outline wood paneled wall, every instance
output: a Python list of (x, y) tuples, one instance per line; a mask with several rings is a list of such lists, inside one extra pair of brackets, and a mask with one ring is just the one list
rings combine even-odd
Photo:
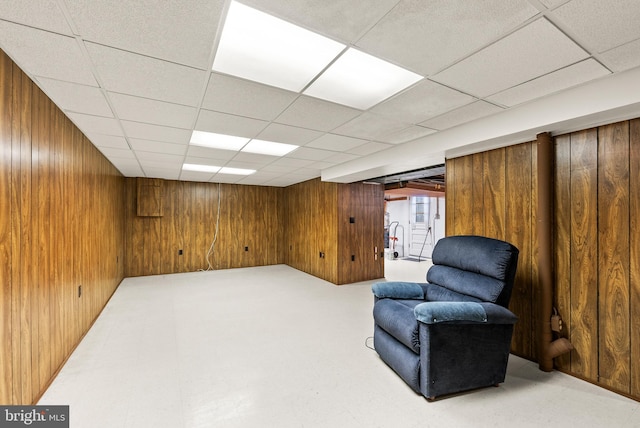
[(336, 284), (339, 282), (338, 267), (338, 183), (324, 183), (317, 179), (293, 185), (286, 188), (285, 199), (286, 212), (284, 232), (285, 254), (285, 263), (297, 269)]
[[(640, 118), (555, 137), (554, 197), (555, 294), (554, 305), (563, 317), (564, 329), (561, 334), (569, 339), (575, 348), (572, 352), (555, 359), (557, 369), (640, 400)], [(528, 143), (483, 153), (447, 160), (447, 234), (475, 233), (506, 239), (520, 248), (521, 256), (511, 308), (519, 317), (512, 345), (512, 352), (536, 361), (537, 248), (536, 241), (537, 171), (535, 143)]]
[[(188, 272), (211, 268), (218, 269), (259, 266), (283, 263), (283, 246), (286, 240), (282, 230), (283, 214), (282, 196), (284, 189), (272, 187), (160, 180), (162, 216), (142, 217), (137, 215), (137, 193), (141, 181), (146, 182), (150, 180), (138, 178), (126, 178), (126, 276), (133, 276)], [(216, 223), (218, 219), (218, 199), (220, 203), (218, 231), (213, 253), (207, 262), (207, 254), (216, 235)]]
[(558, 308), (564, 316), (567, 336), (574, 346), (575, 350), (556, 361), (559, 369), (640, 400), (640, 119), (636, 119), (556, 137), (556, 250), (557, 254), (556, 273)]
[(518, 267), (510, 308), (519, 318), (512, 343), (512, 352), (534, 360), (537, 350), (535, 334), (537, 330), (536, 318), (537, 308), (535, 301), (537, 278), (536, 210), (537, 204), (537, 151), (534, 143), (525, 143), (482, 153), (446, 160), (446, 179), (447, 183), (446, 204), (446, 235), (472, 234), (487, 236), (512, 242), (520, 251)]
[(285, 233), (288, 244), (285, 248), (286, 263), (293, 267), (336, 284), (342, 284), (384, 277), (384, 261), (382, 256), (384, 249), (384, 237), (382, 233), (384, 222), (384, 191), (382, 186), (361, 183), (351, 184), (330, 183), (314, 179), (285, 188), (286, 210)]
[(123, 277), (124, 219), (123, 178), (117, 171), (46, 96), (4, 53), (0, 51), (0, 342), (0, 404), (31, 404), (42, 393), (56, 372), (98, 315)]
[(338, 284), (345, 284), (384, 277), (384, 203), (384, 186), (360, 183), (338, 185), (338, 233), (337, 237), (338, 245)]

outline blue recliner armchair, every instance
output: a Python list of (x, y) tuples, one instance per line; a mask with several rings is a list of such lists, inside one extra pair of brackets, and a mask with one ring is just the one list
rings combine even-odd
[(379, 355), (413, 390), (431, 400), (440, 396), (502, 383), (505, 377), (513, 329), (517, 317), (507, 309), (515, 276), (519, 251), (516, 247), (504, 241), (478, 236), (451, 236), (439, 240), (432, 253), (433, 266), (427, 272), (427, 283), (393, 282), (375, 283), (372, 288), (374, 295), (374, 347)]

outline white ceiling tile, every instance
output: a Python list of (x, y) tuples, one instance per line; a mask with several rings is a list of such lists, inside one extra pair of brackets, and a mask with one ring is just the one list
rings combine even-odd
[[(110, 157), (110, 159), (113, 164), (119, 168), (121, 167), (136, 168), (140, 168), (140, 164), (135, 156), (127, 157), (113, 157), (114, 156)], [(133, 154), (133, 152), (130, 153)]]
[(146, 165), (159, 166), (175, 166), (182, 165), (184, 157), (183, 155), (179, 155), (163, 153), (158, 153), (143, 151), (135, 151), (136, 156), (140, 162), (143, 167)]
[(123, 121), (121, 122), (127, 137), (132, 138), (146, 139), (150, 140), (180, 144), (187, 144), (191, 137), (191, 130), (137, 122)]
[(215, 183), (232, 184), (238, 183), (241, 180), (246, 177), (241, 175), (226, 174), (222, 174), (218, 173), (212, 177), (210, 181)]
[(209, 74), (205, 71), (112, 48), (91, 43), (85, 43), (87, 50), (104, 86), (108, 91), (121, 93), (179, 104), (194, 106), (199, 104), (204, 83)]
[(297, 98), (298, 94), (288, 91), (241, 79), (212, 72), (203, 101), (202, 107), (211, 110), (265, 120), (273, 120)]
[(245, 162), (239, 161), (234, 158), (234, 159), (228, 162), (223, 166), (226, 167), (231, 168), (246, 169), (257, 170), (264, 166), (263, 164), (259, 164), (250, 162)]
[(390, 145), (392, 144), (388, 144), (377, 142), (369, 142), (361, 146), (356, 147), (352, 149), (348, 150), (348, 153), (360, 156), (365, 156), (394, 146)]
[(101, 44), (208, 70), (215, 37), (225, 0), (190, 0), (187, 6), (181, 1), (158, 2), (154, 0), (143, 0), (128, 2), (124, 6), (121, 0), (96, 1), (92, 0), (65, 0), (70, 15), (85, 39)]
[[(326, 160), (325, 161), (321, 161), (315, 162), (308, 167), (309, 170), (316, 169), (314, 170), (321, 171), (324, 169), (333, 166), (337, 165), (339, 163), (334, 162), (330, 162)], [(355, 155), (354, 158), (358, 158)], [(343, 160), (346, 161), (346, 160), (347, 159)]]
[(107, 147), (97, 147), (106, 157), (110, 159), (123, 160), (127, 160), (131, 161), (130, 165), (137, 164), (137, 159), (133, 151), (128, 149), (123, 149)]
[(0, 47), (11, 56), (14, 61), (26, 72), (32, 76), (39, 76), (93, 86), (98, 86), (75, 38), (57, 34), (7, 22), (0, 20)]
[(133, 150), (137, 151), (160, 153), (171, 154), (184, 156), (187, 150), (187, 145), (169, 143), (147, 140), (136, 139), (130, 138), (129, 141)]
[(141, 122), (178, 128), (191, 128), (194, 122), (196, 114), (196, 109), (191, 107), (138, 97), (110, 92), (108, 95), (111, 101), (115, 111), (119, 118), (126, 120)]
[(198, 146), (189, 145), (187, 153), (187, 157), (193, 157), (211, 159), (219, 159), (228, 160), (232, 158), (236, 155), (236, 151), (216, 149)]
[(607, 67), (615, 72), (623, 71), (640, 66), (640, 39), (634, 41), (610, 50), (601, 54), (600, 57), (601, 59)]
[(308, 128), (320, 131), (330, 131), (362, 113), (358, 110), (321, 100), (305, 96), (301, 96), (275, 120), (276, 122), (304, 128)]
[(254, 138), (270, 123), (265, 121), (253, 119), (245, 117), (226, 114), (201, 109), (199, 115), (195, 128), (198, 130), (249, 138)]
[(248, 176), (246, 176), (237, 182), (238, 184), (251, 185), (262, 185), (266, 182), (280, 177), (280, 174), (276, 173), (272, 173), (259, 171), (255, 173)]
[(180, 168), (149, 167), (144, 167), (143, 165), (143, 170), (147, 178), (158, 178), (170, 180), (177, 180), (180, 175)]
[(511, 107), (518, 104), (544, 96), (585, 82), (591, 80), (610, 74), (609, 70), (593, 59), (589, 59), (527, 82), (494, 95), (487, 100)]
[(142, 170), (139, 166), (119, 166), (115, 164), (114, 165), (120, 172), (122, 174), (126, 177), (143, 177), (144, 175), (143, 171)]
[(478, 119), (504, 110), (504, 109), (493, 104), (483, 101), (477, 101), (420, 123), (419, 125), (438, 130), (443, 130), (457, 125), (466, 122)]
[(420, 126), (414, 125), (405, 128), (397, 131), (392, 132), (383, 136), (379, 137), (380, 141), (393, 144), (398, 144), (410, 141), (436, 132), (438, 131), (432, 129)]
[(263, 140), (288, 144), (303, 145), (323, 135), (323, 133), (318, 131), (275, 123), (271, 123), (256, 137)]
[(552, 15), (559, 24), (568, 29), (586, 44), (586, 49), (593, 49), (597, 52), (602, 52), (631, 41), (640, 38), (640, 6), (637, 0), (573, 0), (553, 11)]
[(501, 91), (574, 63), (589, 56), (586, 52), (545, 19), (541, 18), (490, 46), (436, 75), (431, 79), (481, 98)]
[(293, 170), (298, 168), (296, 167), (289, 166), (283, 165), (275, 165), (272, 163), (260, 169), (260, 172), (267, 172), (276, 174), (280, 175), (288, 173), (289, 173)]
[(125, 138), (121, 136), (117, 136), (98, 134), (88, 134), (87, 136), (92, 143), (96, 146), (101, 147), (108, 147), (113, 148), (124, 149), (129, 150), (130, 148)]
[(514, 0), (510, 1), (498, 0), (471, 1), (467, 0), (439, 0), (425, 1), (403, 0), (360, 40), (355, 44), (370, 53), (388, 59), (413, 71), (426, 76), (436, 72), (486, 45), (536, 15), (539, 11), (525, 0)]
[(551, 9), (556, 7), (571, 0), (539, 0), (544, 6)]
[(123, 133), (116, 119), (104, 117), (88, 115), (74, 112), (69, 112), (65, 114), (87, 135), (92, 134), (101, 134), (119, 136), (123, 136)]
[(72, 31), (67, 22), (56, 0), (30, 0), (28, 1), (4, 1), (0, 2), (0, 15), (2, 19), (53, 32), (66, 35), (73, 35)]
[(315, 161), (313, 160), (296, 158), (292, 158), (288, 155), (279, 159), (275, 161), (271, 164), (264, 168), (265, 171), (276, 171), (276, 169), (273, 169), (274, 167), (299, 168), (307, 166), (313, 163)]
[(269, 186), (278, 187), (285, 187), (305, 181), (304, 179), (300, 179), (296, 176), (292, 175), (287, 175), (265, 182), (265, 185)]
[(432, 81), (426, 79), (407, 90), (372, 108), (371, 111), (391, 119), (407, 123), (416, 124), (420, 122), (466, 104), (473, 102), (475, 98)]
[(39, 85), (43, 90), (56, 104), (59, 108), (66, 111), (79, 112), (98, 116), (113, 117), (111, 109), (102, 91), (96, 87), (83, 85), (40, 77), (37, 80)]
[(372, 113), (364, 113), (343, 125), (335, 129), (334, 133), (363, 139), (378, 140), (383, 136), (403, 129), (407, 127), (407, 123), (400, 122), (388, 119)]
[(324, 150), (317, 149), (306, 147), (300, 147), (289, 154), (288, 157), (293, 158), (299, 159), (314, 160), (316, 161), (323, 160), (335, 154), (335, 152)]
[(394, 7), (398, 0), (378, 0), (373, 2), (346, 0), (333, 0), (329, 2), (324, 2), (320, 8), (316, 0), (246, 0), (242, 2), (259, 9), (265, 10), (274, 15), (293, 23), (347, 43), (353, 42), (364, 32)]
[(278, 158), (273, 156), (260, 154), (245, 152), (239, 152), (233, 157), (233, 161), (251, 163), (251, 164), (263, 166), (273, 162), (273, 161)]
[[(326, 158), (323, 162), (335, 164), (338, 164), (353, 160), (362, 157), (360, 156), (355, 154), (345, 153), (337, 153), (333, 155)], [(314, 165), (318, 164), (318, 162), (314, 164)]]
[(334, 134), (326, 134), (306, 145), (306, 147), (310, 147), (342, 152), (367, 143), (367, 141), (365, 140)]

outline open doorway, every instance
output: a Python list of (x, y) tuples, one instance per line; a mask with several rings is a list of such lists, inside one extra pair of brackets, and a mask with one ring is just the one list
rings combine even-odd
[(385, 242), (385, 256), (387, 260), (398, 260), (419, 261), (430, 260), (433, 249), (437, 241), (445, 236), (445, 185), (444, 164), (435, 167), (384, 177), (385, 193), (385, 222), (384, 226)]

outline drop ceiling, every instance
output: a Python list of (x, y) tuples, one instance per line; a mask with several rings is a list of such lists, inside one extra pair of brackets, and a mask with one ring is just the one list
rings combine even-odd
[[(441, 164), (446, 157), (534, 139), (537, 131), (559, 132), (619, 118), (640, 116), (640, 3), (636, 0), (427, 0), (329, 0), (240, 0), (243, 4), (420, 75), (420, 81), (364, 110), (212, 70), (231, 0), (168, 1), (146, 0), (33, 0), (29, 2), (0, 2), (0, 47), (25, 71), (125, 176), (276, 186), (286, 186), (317, 177), (332, 181), (351, 182)], [(282, 157), (190, 145), (193, 130), (296, 145), (300, 147)], [(186, 163), (257, 171), (249, 176), (184, 170)]]

